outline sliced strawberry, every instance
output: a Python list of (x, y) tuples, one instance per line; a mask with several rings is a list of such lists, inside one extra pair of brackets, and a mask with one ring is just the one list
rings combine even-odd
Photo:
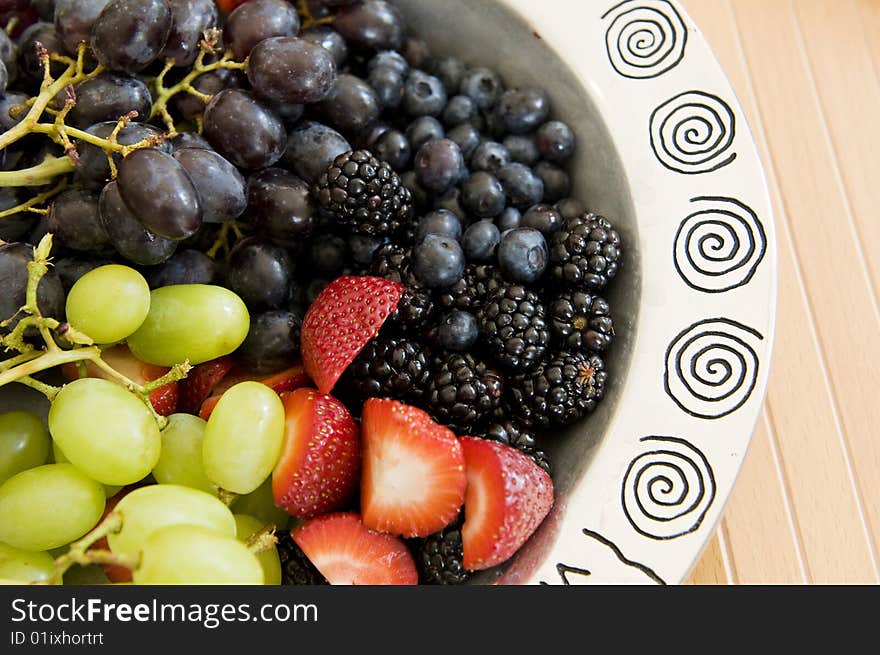
[(343, 404), (334, 398), (311, 389), (300, 389), (283, 395), (286, 415), (286, 438), (282, 454), (272, 476), (272, 481), (275, 504), (296, 518), (307, 519), (342, 508), (357, 490), (361, 465), (359, 429), (351, 415)]
[[(141, 362), (131, 352), (126, 345), (122, 344), (107, 349), (102, 352), (102, 358), (104, 362), (136, 384), (143, 385), (159, 378), (166, 374), (171, 369)], [(150, 395), (150, 402), (157, 413), (163, 416), (169, 416), (177, 411), (179, 400), (179, 386), (178, 382), (172, 382), (153, 391)], [(114, 381), (118, 381), (91, 362), (85, 362), (86, 377), (100, 378)], [(62, 367), (63, 374), (70, 380), (80, 378), (80, 371), (76, 364), (67, 364)]]
[(519, 450), (488, 440), (464, 436), (460, 441), (464, 451), (467, 471), (467, 491), (465, 501), (465, 521), (462, 528), (463, 560), (464, 567), (470, 570), (483, 570), (502, 563), (515, 554), (534, 532), (548, 514), (554, 503), (553, 483), (549, 475)]
[(200, 417), (206, 421), (224, 392), (242, 381), (258, 381), (271, 388), (279, 394), (292, 391), (309, 385), (311, 381), (304, 371), (302, 365), (298, 365), (264, 378), (258, 377), (233, 368), (214, 389), (212, 395), (205, 399), (198, 411)]
[[(114, 564), (102, 564), (101, 566), (111, 583), (126, 583), (132, 581), (132, 571), (126, 567)], [(126, 486), (106, 501), (104, 512), (101, 518), (101, 522), (114, 510), (116, 506), (128, 493), (146, 484), (142, 482), (138, 482), (131, 485)], [(107, 537), (102, 537), (91, 545), (90, 550), (110, 550)]]
[(345, 370), (357, 356), (368, 342), (376, 336), (388, 316), (394, 312), (405, 289), (401, 284), (380, 278), (345, 276), (335, 280), (319, 294), (306, 313), (302, 327), (301, 348), (305, 370), (322, 393), (329, 393)]
[(179, 406), (181, 412), (193, 414), (197, 413), (206, 399), (211, 396), (217, 386), (229, 373), (233, 366), (233, 361), (229, 356), (216, 359), (194, 366), (187, 376), (181, 383)]
[(370, 528), (406, 537), (425, 537), (442, 529), (456, 518), (464, 501), (466, 484), (464, 455), (460, 443), (451, 430), (434, 422), (424, 411), (392, 400), (370, 399), (365, 403), (362, 416), (363, 454), (363, 473), (361, 483), (361, 507), (364, 524)]
[(335, 513), (312, 519), (291, 532), (293, 539), (307, 557), (332, 585), (414, 585), (418, 583), (418, 575), (415, 563), (410, 552), (402, 541), (390, 535), (373, 531), (363, 525), (359, 516), (354, 513)]

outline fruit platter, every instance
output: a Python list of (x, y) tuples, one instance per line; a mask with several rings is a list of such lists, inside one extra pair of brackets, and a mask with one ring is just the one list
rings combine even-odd
[(0, 483), (0, 579), (11, 584), (286, 585), (432, 585), (680, 581), (698, 555), (736, 478), (760, 405), (772, 337), (775, 278), (772, 220), (760, 162), (728, 83), (695, 28), (673, 2), (653, 0), (550, 2), (539, 11), (524, 0), (431, 2), (398, 0), (0, 0)]

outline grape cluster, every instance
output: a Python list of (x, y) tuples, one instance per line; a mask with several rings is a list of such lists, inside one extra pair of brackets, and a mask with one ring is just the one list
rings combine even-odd
[[(384, 0), (0, 0), (0, 20), (16, 22), (0, 34), (0, 385), (18, 381), (49, 397), (48, 428), (25, 412), (0, 415), (0, 577), (57, 583), (91, 548), (109, 580), (147, 583), (279, 583), (283, 573), (270, 528), (285, 529), (290, 517), (275, 506), (270, 476), (282, 452), (286, 411), (279, 396), (299, 355), (302, 319), (323, 288), (342, 275), (388, 276), (409, 288), (381, 334), (364, 349), (345, 379), (358, 403), (375, 390), (419, 405), (457, 431), (498, 440), (491, 430), (502, 420), (528, 439), (506, 441), (546, 465), (529, 408), (551, 395), (569, 424), (601, 401), (606, 374), (601, 356), (614, 335), (610, 306), (598, 295), (618, 270), (621, 239), (611, 224), (573, 199), (566, 165), (576, 146), (571, 128), (553, 119), (550, 97), (540, 88), (509, 88), (497, 72), (450, 57), (432, 56), (424, 42), (409, 33), (400, 12)], [(567, 356), (586, 361), (563, 387), (550, 379), (549, 365)], [(64, 546), (72, 553), (54, 559), (45, 552)], [(236, 445), (243, 433), (250, 439), (246, 454)], [(187, 405), (201, 416), (174, 411)]]

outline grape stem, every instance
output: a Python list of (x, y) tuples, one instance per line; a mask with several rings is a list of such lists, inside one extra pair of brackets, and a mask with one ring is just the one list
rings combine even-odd
[(44, 203), (62, 191), (67, 187), (67, 180), (62, 180), (57, 185), (48, 191), (42, 193), (15, 207), (0, 212), (0, 218), (16, 214), (21, 212), (28, 211), (36, 213), (43, 213), (48, 211), (44, 209), (38, 209), (37, 206)]
[(209, 30), (200, 44), (200, 49), (192, 68), (182, 80), (170, 87), (165, 87), (165, 77), (175, 65), (174, 60), (168, 59), (163, 69), (154, 80), (155, 94), (155, 100), (152, 107), (150, 118), (161, 117), (172, 136), (177, 134), (174, 120), (168, 109), (168, 104), (170, 100), (180, 93), (188, 93), (201, 99), (206, 104), (211, 100), (212, 96), (202, 93), (193, 87), (192, 83), (203, 74), (220, 69), (245, 70), (248, 62), (234, 62), (232, 50), (228, 50), (216, 61), (205, 65), (204, 60), (207, 55), (215, 53), (215, 48), (219, 40), (219, 32), (215, 30)]
[(222, 249), (227, 255), (231, 250), (231, 243), (230, 231), (238, 241), (244, 237), (241, 224), (237, 221), (233, 220), (222, 224), (222, 225), (212, 246), (206, 253), (211, 259), (215, 259)]
[(50, 183), (57, 177), (75, 171), (77, 165), (67, 156), (60, 157), (47, 157), (41, 164), (25, 169), (14, 171), (0, 171), (0, 187), (12, 187), (39, 186)]
[(256, 555), (274, 548), (278, 541), (275, 535), (276, 528), (274, 524), (268, 524), (248, 537), (245, 544), (252, 553)]
[(301, 17), (301, 30), (305, 30), (315, 26), (322, 25), (332, 24), (335, 18), (334, 16), (329, 16), (319, 19), (314, 17), (307, 0), (297, 0), (296, 4), (296, 8)]
[(96, 542), (109, 535), (118, 533), (123, 527), (123, 515), (118, 512), (110, 512), (99, 524), (83, 537), (71, 545), (67, 553), (58, 557), (55, 561), (55, 566), (52, 576), (43, 584), (58, 585), (63, 583), (63, 576), (73, 565), (107, 564), (125, 567), (130, 570), (137, 568), (140, 559), (138, 555), (112, 553), (108, 550), (96, 549), (89, 550)]
[(229, 507), (239, 498), (239, 494), (220, 488), (218, 488), (217, 496), (219, 500)]

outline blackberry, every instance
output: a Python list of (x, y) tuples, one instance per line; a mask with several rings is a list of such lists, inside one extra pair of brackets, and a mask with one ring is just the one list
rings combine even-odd
[(375, 251), (369, 269), (371, 275), (394, 281), (411, 288), (418, 288), (422, 286), (411, 270), (411, 249), (397, 244), (390, 243), (382, 246)]
[(283, 585), (323, 585), (330, 584), (306, 556), (292, 538), (288, 531), (283, 530), (275, 534), (278, 541), (276, 545), (281, 565)]
[(368, 398), (390, 398), (414, 404), (420, 403), (431, 376), (430, 363), (425, 350), (420, 343), (406, 339), (378, 337), (367, 344), (344, 374), (344, 388), (362, 401)]
[(485, 304), (479, 311), (477, 316), (480, 327), (482, 341), (496, 361), (511, 370), (522, 371), (530, 371), (540, 363), (550, 343), (550, 333), (545, 320), (545, 309), (537, 294), (521, 285), (507, 285), (499, 288), (489, 296)]
[(549, 241), (550, 276), (559, 283), (567, 287), (587, 291), (598, 291), (604, 288), (616, 274), (620, 265), (622, 254), (621, 239), (618, 233), (606, 218), (592, 213), (586, 213), (565, 221), (561, 230), (552, 235)]
[(485, 302), (488, 296), (504, 284), (503, 278), (499, 270), (491, 265), (470, 265), (466, 268), (464, 277), (452, 286), (443, 290), (438, 296), (438, 303), (445, 308), (476, 312)]
[(576, 352), (561, 352), (533, 372), (510, 379), (511, 407), (529, 424), (540, 428), (553, 427), (562, 427), (572, 424), (594, 410), (603, 397), (607, 378), (604, 362), (599, 355)]
[(530, 457), (535, 463), (549, 474), (551, 473), (549, 460), (545, 451), (539, 448), (538, 438), (530, 428), (517, 421), (508, 419), (501, 419), (488, 427), (483, 434), (483, 438), (489, 439), (517, 449)]
[(419, 572), (420, 582), (425, 584), (442, 585), (459, 585), (465, 583), (472, 575), (463, 567), (463, 550), (460, 520), (438, 532), (425, 538), (419, 546), (415, 558)]
[(367, 150), (357, 150), (339, 155), (321, 177), (313, 188), (313, 193), (320, 207), (334, 216), (340, 224), (352, 226), (357, 232), (372, 236), (388, 235), (398, 230), (403, 225), (411, 221), (413, 216), (412, 195), (388, 163), (379, 161)]
[(504, 387), (504, 381), (499, 372), (489, 369), (486, 365), (469, 354), (451, 353), (437, 358), (434, 362), (434, 372), (429, 384), (425, 398), (425, 408), (434, 419), (460, 435), (472, 433), (498, 408)]
[(383, 331), (391, 333), (399, 333), (409, 335), (420, 335), (427, 327), (434, 313), (434, 303), (430, 294), (425, 290), (414, 288), (406, 288), (395, 310), (388, 318), (383, 326)]
[(595, 352), (603, 352), (610, 344), (614, 334), (614, 328), (609, 304), (601, 297), (581, 291), (568, 290), (561, 293), (548, 307), (548, 317), (552, 335), (561, 347), (572, 350), (589, 350)]

